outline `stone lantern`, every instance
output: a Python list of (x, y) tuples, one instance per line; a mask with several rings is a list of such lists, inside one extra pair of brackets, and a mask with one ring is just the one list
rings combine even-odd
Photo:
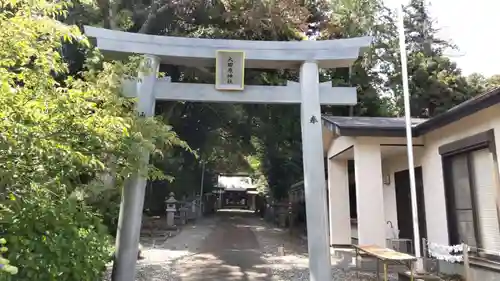
[(174, 218), (175, 220), (176, 205), (177, 201), (174, 197), (174, 193), (172, 191), (169, 195), (169, 198), (165, 201), (166, 203), (167, 221), (167, 225), (170, 227), (174, 226), (175, 223)]

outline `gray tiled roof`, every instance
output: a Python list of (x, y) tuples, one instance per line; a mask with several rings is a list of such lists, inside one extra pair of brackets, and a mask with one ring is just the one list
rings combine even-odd
[[(376, 136), (399, 137), (403, 137), (406, 135), (405, 126), (405, 118), (377, 117), (351, 117), (329, 116), (322, 116), (324, 126), (342, 136)], [(418, 125), (424, 123), (426, 119), (412, 119), (413, 127), (414, 128)]]
[[(334, 124), (338, 127), (343, 128), (382, 128), (395, 129), (399, 128), (404, 129), (405, 127), (405, 118), (381, 117), (351, 117), (329, 116), (325, 115), (321, 117), (327, 121)], [(422, 119), (414, 118), (411, 124), (416, 125), (426, 121), (426, 119)]]

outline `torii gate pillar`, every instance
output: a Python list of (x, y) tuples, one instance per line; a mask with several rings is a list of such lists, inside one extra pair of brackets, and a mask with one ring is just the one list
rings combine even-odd
[(325, 174), (323, 152), (322, 127), (319, 94), (319, 72), (317, 62), (303, 62), (300, 69), (301, 103), (301, 122), (304, 184), (306, 207), (307, 235), (309, 259), (310, 277), (310, 281), (324, 281), (331, 280), (331, 268), (327, 211), (326, 196)]
[[(146, 176), (138, 173), (132, 176), (125, 184), (122, 193), (117, 233), (115, 246), (116, 246), (112, 276), (112, 280), (117, 281), (134, 281), (136, 273), (136, 263), (138, 255), (138, 247), (139, 243), (143, 209), (147, 180)], [(149, 55), (145, 55), (142, 65), (144, 72), (139, 72), (137, 84), (137, 92), (142, 94), (138, 98), (137, 108), (138, 112), (144, 113), (144, 117), (152, 117), (154, 114), (155, 104), (154, 87), (157, 77), (160, 63), (160, 59), (156, 56)], [(142, 157), (142, 161), (145, 166), (149, 165), (150, 154), (144, 153)]]

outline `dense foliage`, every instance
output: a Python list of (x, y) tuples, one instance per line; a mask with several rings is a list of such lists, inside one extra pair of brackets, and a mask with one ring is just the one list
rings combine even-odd
[[(13, 273), (13, 268), (5, 265), (7, 260), (14, 262), (20, 270), (13, 276), (14, 280), (98, 280), (111, 256), (111, 238), (102, 220), (102, 212), (92, 204), (103, 191), (113, 189), (117, 192), (125, 179), (137, 171), (152, 178), (165, 178), (166, 174), (150, 165), (143, 165), (140, 157), (143, 150), (153, 154), (159, 151), (167, 151), (173, 146), (187, 147), (168, 126), (156, 119), (138, 117), (133, 110), (134, 102), (120, 97), (120, 80), (138, 66), (135, 59), (125, 63), (102, 63), (98, 53), (91, 49), (77, 27), (66, 26), (55, 19), (65, 15), (65, 5), (41, 1), (3, 1), (0, 16), (0, 139), (0, 213), (2, 237), (9, 241), (9, 251), (2, 251), (1, 267)], [(64, 60), (61, 51), (65, 44), (75, 44), (84, 51), (87, 58), (85, 68), (76, 75), (68, 75), (68, 64)], [(104, 182), (111, 172), (115, 180)], [(10, 277), (0, 273), (0, 280)]]

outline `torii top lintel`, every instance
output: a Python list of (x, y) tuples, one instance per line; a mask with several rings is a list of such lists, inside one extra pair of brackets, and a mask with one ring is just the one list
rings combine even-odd
[(118, 31), (100, 28), (84, 26), (85, 33), (88, 37), (96, 39), (98, 48), (104, 53), (111, 56), (119, 56), (135, 54), (147, 54), (159, 56), (162, 63), (179, 65), (196, 66), (215, 66), (216, 50), (236, 50), (245, 52), (245, 68), (278, 69), (297, 69), (303, 61), (316, 61), (321, 68), (334, 68), (349, 67), (358, 57), (364, 53), (371, 43), (372, 37), (361, 37), (344, 39), (317, 41), (253, 41), (237, 40), (190, 38), (141, 34)]

